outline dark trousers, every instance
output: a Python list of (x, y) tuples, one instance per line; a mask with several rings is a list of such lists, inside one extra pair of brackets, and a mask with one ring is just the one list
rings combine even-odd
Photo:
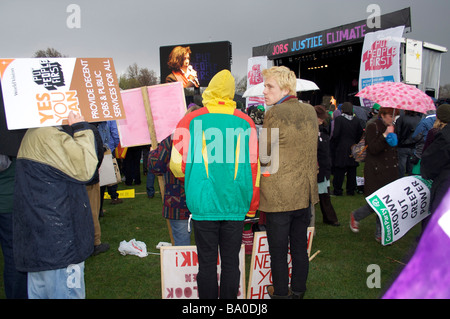
[(310, 207), (304, 209), (292, 211), (282, 212), (267, 213), (266, 216), (267, 221), (266, 226), (267, 236), (269, 247), (269, 251), (271, 258), (271, 267), (274, 290), (274, 295), (283, 296), (288, 295), (289, 289), (288, 249), (289, 245), (292, 261), (291, 290), (298, 293), (306, 291), (306, 284), (309, 268), (309, 259), (307, 253), (307, 229), (310, 223), (311, 213)]
[(123, 161), (123, 169), (125, 177), (125, 185), (131, 186), (134, 180), (135, 185), (139, 185), (141, 183), (140, 168), (140, 162), (142, 154), (142, 149), (139, 145), (135, 147), (129, 147), (125, 158)]
[(13, 252), (13, 220), (12, 213), (0, 213), (0, 242), (3, 254), (4, 265), (3, 272), (4, 288), (6, 299), (28, 299), (27, 288), (27, 273), (18, 271), (15, 267)]
[(330, 196), (328, 191), (328, 193), (319, 194), (319, 202), (323, 218), (323, 222), (329, 224), (335, 223), (338, 222), (338, 219), (334, 208), (331, 202)]
[[(193, 221), (195, 238), (196, 242), (198, 255), (199, 269), (197, 276), (198, 291), (200, 299), (216, 299), (220, 297), (222, 299), (236, 299), (239, 291), (240, 272), (239, 267), (239, 253), (241, 246), (244, 221)], [(217, 278), (217, 263), (219, 250), (221, 261), (220, 291)]]
[(333, 184), (334, 192), (333, 190), (334, 195), (343, 195), (343, 188), (342, 188), (345, 176), (347, 175), (346, 188), (347, 195), (353, 195), (356, 190), (357, 184), (356, 180), (357, 166), (350, 166), (346, 167), (333, 167)]

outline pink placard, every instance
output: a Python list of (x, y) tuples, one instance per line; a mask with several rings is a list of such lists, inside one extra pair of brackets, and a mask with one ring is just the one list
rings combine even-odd
[(121, 91), (122, 100), (126, 116), (126, 119), (117, 121), (118, 130), (122, 147), (127, 147), (152, 144), (151, 142), (145, 110), (141, 89), (141, 88), (127, 90)]
[(156, 134), (157, 141), (159, 143), (168, 136), (173, 133), (179, 121), (182, 119), (186, 112), (186, 105), (184, 91), (181, 82), (173, 82), (173, 83), (151, 86), (147, 87), (150, 103)]
[[(156, 85), (147, 87), (151, 110), (158, 144), (174, 131), (179, 121), (184, 115), (186, 111), (186, 104), (182, 84), (178, 82)], [(123, 147), (127, 147), (151, 144), (151, 139), (149, 131), (142, 92), (141, 88), (127, 90), (121, 91), (122, 99), (126, 115), (126, 119), (117, 121), (120, 138), (121, 143)]]

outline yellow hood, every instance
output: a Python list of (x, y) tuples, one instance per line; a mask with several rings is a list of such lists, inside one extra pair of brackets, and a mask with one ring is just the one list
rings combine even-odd
[(236, 103), (237, 102), (233, 101), (235, 93), (235, 81), (232, 75), (229, 70), (222, 70), (215, 75), (211, 80), (207, 88), (202, 95), (203, 101), (203, 105), (207, 107), (221, 106), (236, 107)]

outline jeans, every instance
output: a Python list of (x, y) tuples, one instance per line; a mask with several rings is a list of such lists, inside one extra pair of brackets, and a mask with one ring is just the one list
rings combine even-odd
[[(155, 175), (149, 171), (148, 170), (146, 177), (146, 190), (147, 194), (149, 197), (153, 197), (155, 193), (154, 185), (155, 179)], [(165, 195), (163, 194), (162, 194), (163, 196)]]
[[(199, 269), (197, 276), (198, 291), (200, 299), (216, 299), (219, 297), (222, 299), (236, 299), (239, 291), (240, 274), (239, 265), (239, 254), (241, 246), (244, 221), (194, 221), (194, 233), (197, 246)], [(220, 251), (221, 264), (220, 287), (220, 292), (217, 279), (217, 269), (218, 251)]]
[[(373, 213), (375, 213), (374, 211), (369, 204), (366, 204), (357, 209), (353, 212), (354, 219), (359, 222), (361, 220)], [(377, 215), (376, 222), (376, 231), (375, 235), (377, 238), (381, 237), (381, 225), (378, 217)]]
[(289, 246), (292, 259), (292, 264), (291, 287), (292, 291), (299, 293), (306, 291), (306, 285), (309, 269), (309, 260), (307, 252), (307, 229), (309, 225), (311, 216), (311, 207), (292, 211), (267, 213), (266, 216), (267, 221), (266, 226), (267, 236), (271, 261), (271, 267), (274, 290), (274, 295), (283, 296), (287, 296), (289, 292), (288, 248)]
[(36, 272), (28, 272), (28, 294), (30, 299), (85, 299), (84, 267), (84, 262), (74, 265), (70, 265), (66, 268)]
[(15, 267), (13, 252), (13, 232), (12, 213), (0, 213), (0, 241), (3, 254), (4, 265), (3, 274), (5, 296), (9, 299), (27, 299), (27, 273), (18, 271)]
[(410, 160), (410, 158), (414, 153), (414, 149), (412, 148), (397, 148), (399, 165), (398, 164), (399, 172), (399, 176), (400, 178), (405, 176), (406, 175), (410, 175), (412, 172), (413, 165)]
[(170, 219), (169, 221), (171, 226), (174, 243), (175, 246), (187, 246), (191, 244), (191, 233), (188, 229), (188, 225), (189, 221), (187, 220), (180, 220)]

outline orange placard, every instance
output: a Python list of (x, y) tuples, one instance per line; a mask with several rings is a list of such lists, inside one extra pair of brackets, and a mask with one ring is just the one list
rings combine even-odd
[(81, 113), (88, 122), (95, 122), (124, 119), (125, 114), (112, 58), (31, 58), (29, 59), (0, 59), (0, 71), (3, 97), (8, 129), (18, 129), (66, 124), (66, 120), (70, 111)]

